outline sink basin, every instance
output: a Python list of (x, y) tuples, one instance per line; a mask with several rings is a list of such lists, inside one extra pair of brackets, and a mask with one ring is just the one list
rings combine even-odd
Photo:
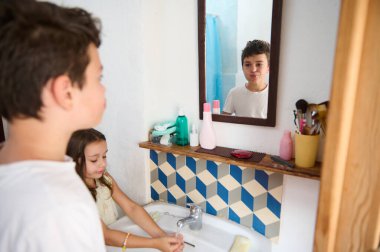
[[(250, 252), (271, 251), (271, 241), (255, 231), (231, 221), (226, 220), (203, 212), (203, 226), (201, 230), (191, 230), (186, 225), (181, 231), (186, 242), (192, 245), (185, 244), (184, 252), (224, 252), (229, 251), (237, 234), (248, 238), (251, 242)], [(177, 229), (176, 221), (189, 215), (189, 209), (184, 207), (179, 206), (162, 202), (153, 202), (144, 207), (149, 214), (154, 218), (159, 226), (165, 231), (175, 233)], [(110, 228), (123, 231), (130, 232), (134, 234), (149, 237), (146, 233), (125, 216), (110, 225)], [(143, 249), (129, 249), (126, 251), (135, 252), (143, 252), (158, 251), (154, 249)], [(120, 252), (120, 247), (107, 246), (107, 252)]]

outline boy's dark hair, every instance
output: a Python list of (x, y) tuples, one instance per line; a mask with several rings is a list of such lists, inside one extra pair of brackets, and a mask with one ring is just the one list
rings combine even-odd
[(22, 0), (8, 1), (0, 0), (0, 114), (11, 122), (13, 118), (22, 118), (33, 117), (41, 120), (39, 112), (43, 104), (41, 98), (42, 89), (49, 80), (65, 74), (69, 77), (72, 82), (80, 88), (83, 88), (85, 70), (89, 62), (88, 47), (92, 43), (100, 47), (100, 21), (92, 17), (91, 14), (80, 8), (68, 8), (60, 7), (52, 3), (42, 2), (37, 2), (33, 0)]
[[(66, 152), (66, 155), (70, 156), (76, 164), (75, 168), (77, 173), (85, 183), (85, 171), (86, 167), (85, 148), (91, 143), (101, 141), (106, 141), (104, 134), (94, 129), (86, 129), (84, 130), (79, 130), (74, 132), (70, 138)], [(106, 186), (110, 189), (112, 196), (112, 186), (108, 180), (107, 180), (104, 175), (99, 179), (100, 183)], [(96, 202), (96, 188), (91, 188), (87, 186), (95, 200)]]
[(251, 56), (261, 54), (265, 54), (267, 58), (269, 65), (270, 59), (270, 45), (268, 42), (261, 40), (255, 40), (251, 41), (248, 41), (245, 48), (243, 49), (241, 57), (241, 62), (243, 66), (244, 59)]

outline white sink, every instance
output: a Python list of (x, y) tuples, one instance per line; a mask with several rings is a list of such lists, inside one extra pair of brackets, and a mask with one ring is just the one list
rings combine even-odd
[[(203, 212), (202, 221), (203, 225), (202, 229), (198, 231), (190, 230), (188, 226), (184, 227), (181, 232), (183, 235), (186, 242), (194, 245), (194, 247), (185, 243), (184, 252), (224, 252), (229, 251), (237, 234), (248, 238), (251, 242), (251, 246), (249, 252), (266, 252), (271, 251), (271, 241), (255, 231), (231, 221), (219, 218)], [(176, 222), (181, 218), (187, 217), (189, 214), (189, 209), (184, 207), (179, 206), (162, 202), (154, 202), (145, 206), (146, 211), (152, 215), (156, 219), (159, 226), (166, 231), (175, 233), (177, 230)], [(130, 232), (134, 234), (149, 237), (146, 233), (127, 218), (127, 217), (123, 217), (109, 226), (110, 228), (118, 230)], [(128, 249), (127, 251), (141, 252), (158, 251), (154, 249)], [(107, 246), (107, 252), (120, 252), (120, 247), (115, 247)]]

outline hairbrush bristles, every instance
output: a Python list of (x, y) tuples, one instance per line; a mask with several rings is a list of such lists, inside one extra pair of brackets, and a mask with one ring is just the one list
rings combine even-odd
[(301, 110), (303, 112), (301, 113), (306, 113), (308, 105), (308, 103), (303, 99), (301, 99), (296, 102), (296, 106), (297, 110)]

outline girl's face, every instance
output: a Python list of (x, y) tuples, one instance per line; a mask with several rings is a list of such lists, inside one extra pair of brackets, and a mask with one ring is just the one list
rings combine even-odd
[(106, 158), (107, 149), (107, 145), (106, 141), (102, 140), (94, 142), (91, 143), (86, 146), (84, 151), (86, 163), (85, 164), (85, 174), (84, 172), (85, 179), (99, 179), (103, 174), (106, 168), (107, 163)]

